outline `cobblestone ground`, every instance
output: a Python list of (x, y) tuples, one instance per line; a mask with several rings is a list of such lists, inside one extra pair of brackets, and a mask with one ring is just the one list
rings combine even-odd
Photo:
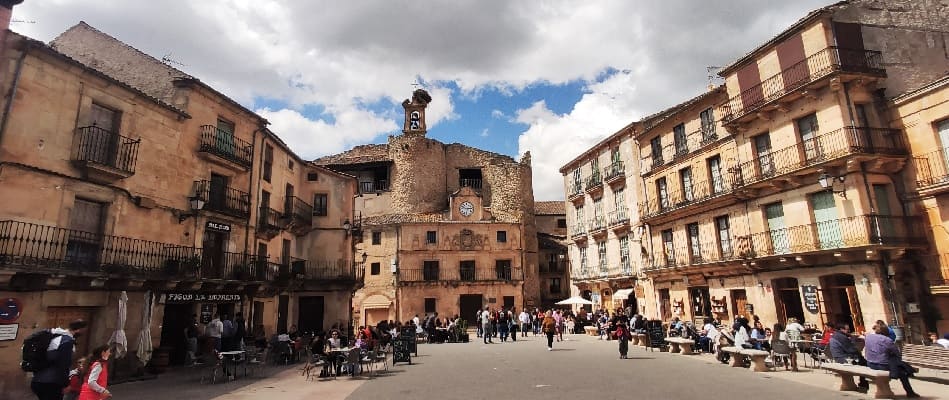
[[(480, 341), (464, 344), (421, 344), (412, 365), (401, 363), (372, 378), (307, 381), (299, 374), (300, 365), (269, 368), (266, 375), (211, 385), (198, 383), (197, 371), (178, 370), (154, 380), (116, 385), (112, 390), (116, 399), (159, 400), (329, 399), (377, 400), (384, 399), (507, 399), (518, 400), (541, 399), (609, 399), (632, 398), (681, 399), (693, 398), (738, 399), (751, 397), (766, 399), (813, 399), (868, 398), (864, 394), (834, 391), (837, 378), (821, 371), (751, 373), (746, 369), (728, 367), (718, 363), (709, 355), (683, 356), (631, 348), (628, 360), (619, 360), (616, 341), (604, 342), (587, 336), (571, 335), (566, 342), (554, 343), (554, 351), (547, 351), (545, 338), (538, 336), (507, 343), (483, 345)], [(913, 380), (914, 387), (927, 399), (949, 398), (949, 386)], [(904, 397), (899, 382), (890, 384), (898, 398)]]

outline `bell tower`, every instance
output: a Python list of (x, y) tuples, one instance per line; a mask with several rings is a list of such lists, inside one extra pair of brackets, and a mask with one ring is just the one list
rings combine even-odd
[(432, 99), (428, 92), (423, 89), (416, 89), (413, 93), (411, 100), (407, 99), (402, 102), (405, 114), (403, 130), (403, 134), (414, 134), (425, 135), (427, 131), (425, 113), (427, 105)]

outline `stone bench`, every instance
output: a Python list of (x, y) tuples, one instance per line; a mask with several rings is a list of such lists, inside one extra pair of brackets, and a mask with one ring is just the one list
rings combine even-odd
[(584, 330), (587, 335), (594, 336), (598, 336), (598, 329), (594, 326), (588, 326), (584, 327)]
[(857, 391), (858, 387), (854, 383), (853, 376), (861, 376), (867, 378), (874, 383), (873, 398), (893, 398), (894, 394), (890, 388), (890, 382), (889, 371), (874, 370), (864, 366), (832, 363), (823, 363), (820, 368), (836, 373), (841, 379), (839, 391)]
[(725, 352), (731, 354), (731, 361), (730, 366), (735, 367), (743, 367), (742, 363), (743, 357), (747, 356), (751, 361), (750, 369), (754, 372), (766, 372), (769, 370), (766, 364), (765, 360), (770, 353), (766, 351), (750, 349), (744, 349), (731, 346), (719, 348), (719, 351)]
[(684, 355), (689, 355), (694, 354), (692, 348), (694, 344), (694, 340), (686, 338), (678, 337), (668, 337), (665, 339), (670, 345), (669, 353), (678, 353)]
[(634, 344), (644, 347), (648, 347), (649, 343), (647, 335), (644, 333), (633, 333), (632, 335), (634, 342)]

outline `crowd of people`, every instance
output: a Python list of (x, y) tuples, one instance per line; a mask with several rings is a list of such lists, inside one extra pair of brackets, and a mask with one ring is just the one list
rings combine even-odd
[(33, 365), (31, 384), (31, 389), (39, 400), (103, 400), (112, 396), (108, 388), (108, 361), (111, 355), (111, 347), (106, 344), (98, 346), (86, 357), (75, 357), (76, 340), (86, 331), (88, 323), (79, 319), (70, 323), (67, 328), (54, 328), (34, 333), (27, 341), (47, 335), (48, 343), (43, 343), (45, 349), (37, 349), (43, 356), (42, 361)]

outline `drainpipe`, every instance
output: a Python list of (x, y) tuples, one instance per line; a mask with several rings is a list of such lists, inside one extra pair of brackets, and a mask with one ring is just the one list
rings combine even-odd
[(2, 120), (0, 123), (0, 145), (2, 145), (2, 141), (7, 125), (7, 124), (16, 94), (24, 60), (29, 50), (32, 46), (28, 43), (27, 43), (18, 59), (14, 76), (13, 81), (7, 96), (7, 100), (4, 109)]
[[(252, 166), (248, 184), (248, 192), (250, 196), (250, 205), (256, 204), (253, 200), (256, 196), (254, 185), (253, 167)], [(250, 234), (250, 219), (249, 217), (245, 224), (245, 232), (244, 255), (248, 254), (249, 250)], [(263, 131), (264, 127), (260, 126), (252, 132), (252, 145), (257, 149), (262, 151), (263, 146), (257, 146), (256, 140), (258, 132)], [(252, 165), (258, 165), (258, 171), (262, 171), (259, 163), (253, 163), (252, 159)], [(253, 208), (250, 214), (255, 215)], [(257, 151), (255, 151), (253, 156), (256, 156)]]

